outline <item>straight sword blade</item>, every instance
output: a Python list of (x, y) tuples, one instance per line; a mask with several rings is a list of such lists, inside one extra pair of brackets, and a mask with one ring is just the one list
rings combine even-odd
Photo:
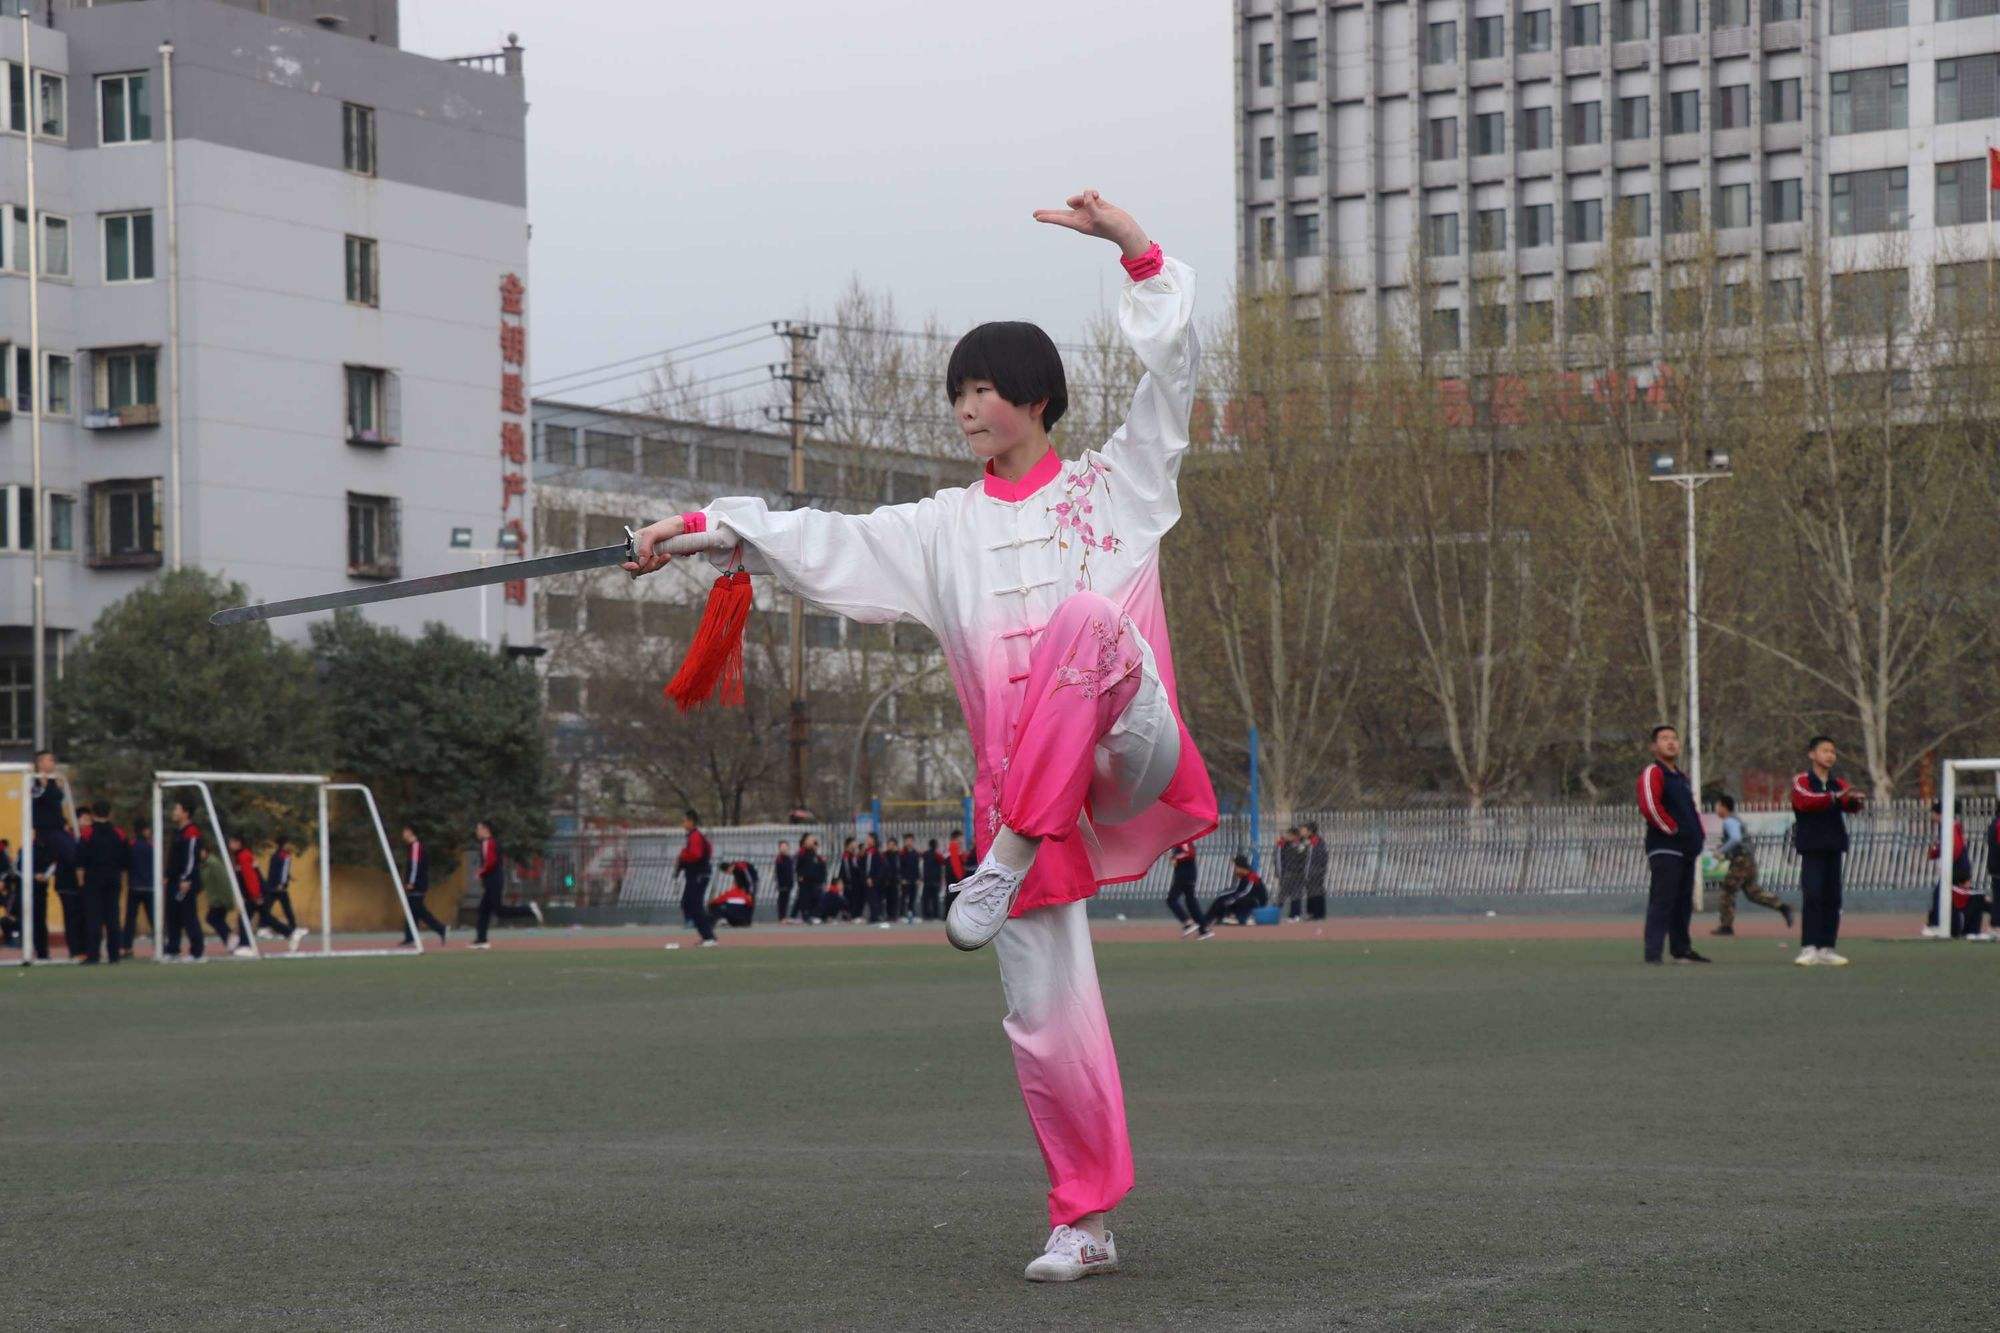
[(223, 610), (211, 615), (211, 625), (223, 626), (261, 621), (287, 616), (414, 597), (526, 579), (614, 566), (633, 559), (633, 541), (629, 529), (626, 542), (579, 551), (457, 571)]

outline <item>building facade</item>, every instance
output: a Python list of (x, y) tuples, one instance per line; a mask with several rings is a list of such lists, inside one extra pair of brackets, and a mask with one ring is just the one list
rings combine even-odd
[(1632, 239), (1637, 262), (1621, 312), (1634, 333), (1658, 326), (1679, 238), (1710, 237), (1727, 300), (1780, 317), (1797, 305), (1810, 254), (1824, 254), (1826, 271), (1884, 270), (1885, 289), (1906, 301), (1951, 300), (1994, 250), (1987, 145), (2000, 145), (2000, 0), (1409, 0), (1306, 4), (1237, 0), (1238, 257), (1245, 290), (1328, 291), (1352, 298), (1364, 337), (1402, 315), (1421, 286), (1424, 326), (1438, 348), (1465, 346), (1476, 290), (1489, 278), (1505, 285), (1504, 299), (1480, 313), (1510, 340), (1572, 336), (1611, 318), (1598, 275), (1607, 240)]
[[(527, 467), (504, 459), (509, 420), (525, 439), (526, 111), (519, 47), (457, 62), (397, 50), (394, 0), (222, 4), (214, 0), (133, 0), (89, 5), (33, 3), (28, 52), (16, 17), (0, 23), (7, 98), (0, 106), (0, 199), (7, 221), (0, 250), (0, 447), (7, 462), (0, 539), (0, 750), (28, 743), (33, 526), (31, 408), (41, 406), (49, 674), (105, 607), (176, 563), (238, 580), (260, 601), (463, 567), (453, 529), (471, 529), (490, 548), (510, 513), (525, 539)], [(476, 635), (482, 609), (470, 595), (368, 607), (369, 618), (410, 631), (437, 620)], [(524, 644), (533, 636), (525, 594), (494, 592), (486, 615), (489, 639)], [(27, 152), (33, 143), (40, 280), (33, 328), (28, 295)], [(281, 633), (302, 637), (315, 617), (276, 622)]]

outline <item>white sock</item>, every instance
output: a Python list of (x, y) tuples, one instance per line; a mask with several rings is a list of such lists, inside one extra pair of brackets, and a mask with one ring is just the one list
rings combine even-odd
[(1022, 835), (1009, 828), (1003, 826), (996, 834), (988, 854), (989, 859), (1015, 875), (1025, 875), (1032, 866), (1040, 840)]

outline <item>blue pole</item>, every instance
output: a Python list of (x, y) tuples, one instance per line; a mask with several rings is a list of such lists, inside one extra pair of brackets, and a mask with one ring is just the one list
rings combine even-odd
[(871, 798), (870, 811), (873, 832), (880, 838), (882, 834), (882, 825), (881, 800), (877, 797)]
[(1257, 729), (1253, 724), (1248, 731), (1249, 764), (1250, 846), (1249, 857), (1253, 868), (1261, 868), (1261, 823), (1259, 767), (1259, 742)]
[(962, 799), (962, 827), (968, 840), (967, 844), (968, 848), (974, 845), (973, 834), (973, 803), (971, 795), (967, 794)]

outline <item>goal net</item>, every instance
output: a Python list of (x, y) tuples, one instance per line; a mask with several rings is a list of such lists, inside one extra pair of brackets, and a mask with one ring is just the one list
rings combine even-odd
[[(371, 792), (364, 784), (336, 782), (318, 775), (188, 772), (160, 772), (155, 775), (152, 796), (154, 839), (154, 959), (163, 962), (165, 877), (164, 864), (169, 835), (163, 808), (169, 799), (180, 801), (194, 821), (214, 837), (211, 854), (219, 858), (253, 956), (260, 958), (341, 957), (422, 953), (423, 947), (379, 810)], [(228, 835), (214, 801), (213, 784), (309, 788), (316, 807), (319, 899), (317, 947), (266, 951), (261, 947), (234, 859), (227, 852)], [(333, 909), (330, 798), (339, 792), (359, 795), (373, 828), (399, 914), (413, 943), (402, 947), (336, 947), (333, 926)]]
[[(1939, 785), (1940, 822), (1937, 864), (1936, 900), (1940, 937), (1950, 934), (1943, 926), (1951, 921), (1954, 829), (1964, 824), (1968, 855), (1975, 867), (1975, 889), (1979, 888), (1977, 865), (1983, 854), (1983, 822), (1967, 817), (1975, 812), (1965, 807), (1988, 790), (2000, 798), (2000, 758), (1945, 759)], [(2000, 866), (1986, 866), (1988, 874), (2000, 871)]]

